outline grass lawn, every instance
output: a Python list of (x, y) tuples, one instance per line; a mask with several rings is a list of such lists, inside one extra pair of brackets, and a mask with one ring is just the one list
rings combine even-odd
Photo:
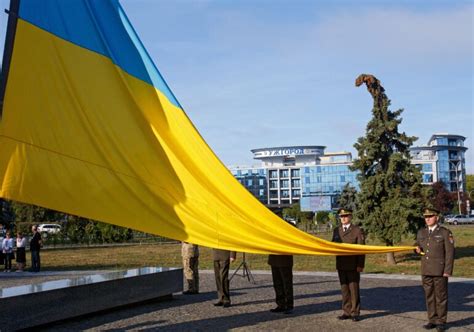
[[(150, 244), (94, 248), (42, 250), (42, 269), (47, 270), (118, 269), (151, 266), (182, 267), (180, 244)], [(454, 235), (456, 248), (456, 257), (454, 267), (454, 276), (474, 278), (474, 224), (464, 226), (449, 226)], [(420, 257), (412, 252), (395, 253), (397, 265), (391, 266), (386, 263), (386, 254), (367, 255), (365, 272), (374, 273), (419, 274)], [(295, 256), (295, 263), (294, 270), (305, 271), (335, 271), (335, 256)], [(266, 255), (257, 255), (251, 254), (246, 257), (250, 268), (256, 270), (262, 270), (269, 269)], [(212, 269), (213, 264), (211, 256), (211, 249), (200, 247), (200, 269)], [(232, 269), (237, 267), (241, 259), (239, 254), (237, 261), (233, 263)], [(412, 245), (414, 240), (407, 240), (403, 244)], [(320, 236), (328, 240), (330, 234)], [(370, 240), (367, 244), (379, 244)]]

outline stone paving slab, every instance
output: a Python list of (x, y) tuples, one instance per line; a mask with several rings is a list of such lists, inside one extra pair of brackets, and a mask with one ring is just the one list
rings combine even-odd
[[(269, 271), (252, 271), (257, 284), (252, 284), (240, 275), (236, 275), (231, 283), (232, 308), (215, 307), (211, 305), (216, 301), (215, 284), (213, 271), (200, 271), (201, 283), (201, 294), (189, 296), (176, 294), (173, 300), (162, 302), (150, 302), (87, 316), (42, 327), (42, 331), (219, 331), (227, 330), (240, 331), (384, 331), (424, 331), (422, 325), (426, 323), (425, 304), (419, 276), (387, 275), (363, 275), (361, 282), (362, 321), (358, 322), (340, 321), (336, 317), (341, 314), (341, 298), (339, 284), (336, 274), (328, 272), (295, 272), (294, 281), (295, 305), (294, 313), (290, 315), (269, 313), (269, 309), (274, 307), (274, 292)], [(474, 331), (474, 279), (454, 278), (449, 285), (450, 299), (448, 319), (449, 323), (449, 331)], [(44, 272), (17, 279), (17, 282), (36, 280), (41, 282), (48, 278), (61, 278), (61, 272), (53, 273)], [(0, 276), (1, 283), (7, 280), (12, 284), (11, 277)], [(87, 273), (89, 271), (71, 271), (66, 274)]]

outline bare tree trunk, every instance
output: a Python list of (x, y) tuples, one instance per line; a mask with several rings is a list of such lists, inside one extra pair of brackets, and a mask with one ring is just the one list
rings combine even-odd
[[(390, 265), (396, 265), (396, 262), (395, 257), (393, 252), (389, 252), (391, 253), (387, 253), (387, 263)], [(387, 246), (393, 246), (393, 242), (389, 240), (385, 240), (386, 247)]]
[(391, 253), (387, 253), (387, 263), (390, 265), (396, 265), (396, 262), (395, 257), (393, 252), (389, 252)]

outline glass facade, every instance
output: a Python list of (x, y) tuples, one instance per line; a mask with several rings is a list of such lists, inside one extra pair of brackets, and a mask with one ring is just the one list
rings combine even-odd
[(349, 165), (329, 165), (325, 166), (309, 166), (304, 168), (302, 173), (304, 178), (302, 188), (301, 209), (305, 211), (310, 211), (329, 210), (337, 208), (337, 200), (345, 185), (348, 183), (359, 190), (359, 185), (357, 179), (357, 172), (349, 170)]
[(412, 163), (419, 165), (423, 175), (423, 184), (431, 184), (439, 181), (443, 182), (447, 190), (452, 191), (464, 191), (466, 186), (465, 153), (467, 149), (464, 145), (465, 137), (459, 135), (441, 134), (434, 134), (431, 138), (426, 146), (415, 147), (411, 148)]
[(332, 165), (330, 166), (310, 166), (304, 168), (303, 195), (316, 195), (327, 194), (331, 195), (340, 193), (345, 185), (349, 183), (357, 189), (359, 188), (358, 182), (356, 178), (357, 172), (349, 170), (349, 165)]
[[(267, 191), (267, 173), (265, 169), (257, 168), (243, 170), (239, 169), (230, 169), (235, 178), (249, 191), (257, 198), (263, 203), (266, 204), (268, 200)], [(270, 180), (270, 186), (272, 183)]]

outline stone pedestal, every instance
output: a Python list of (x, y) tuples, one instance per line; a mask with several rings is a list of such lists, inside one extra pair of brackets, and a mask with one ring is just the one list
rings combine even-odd
[(182, 269), (151, 267), (142, 268), (98, 274), (20, 286), (0, 289), (0, 325), (2, 331), (22, 329), (108, 309), (153, 299), (170, 297), (174, 293), (183, 291), (183, 278)]

